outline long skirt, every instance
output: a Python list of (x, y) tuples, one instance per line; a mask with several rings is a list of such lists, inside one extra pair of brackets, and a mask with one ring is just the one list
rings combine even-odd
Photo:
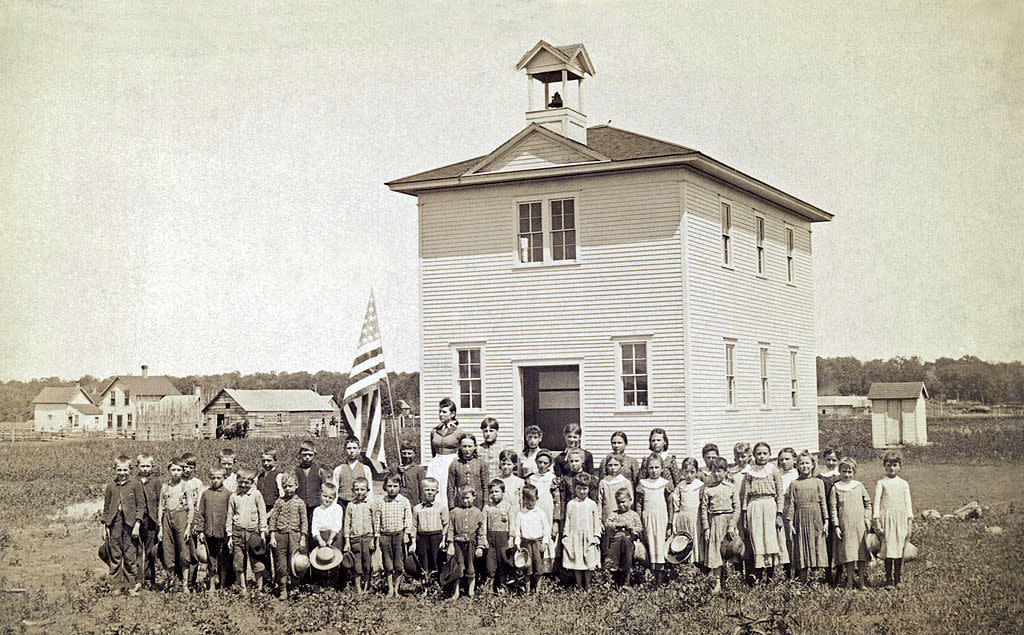
[(699, 526), (697, 509), (684, 508), (674, 515), (673, 529), (677, 532), (685, 532), (691, 537), (693, 546), (690, 556), (686, 561), (688, 563), (702, 563), (704, 560), (705, 550), (709, 547), (703, 543), (704, 538)]
[(748, 502), (746, 512), (747, 534), (753, 550), (755, 568), (763, 568), (773, 566), (777, 563), (780, 551), (778, 540), (778, 530), (776, 526), (777, 508), (775, 497), (764, 496), (752, 499)]
[(794, 528), (791, 556), (793, 566), (797, 569), (824, 567), (828, 567), (827, 539), (824, 534), (825, 528), (822, 521), (820, 505), (816, 503), (796, 505), (793, 524)]
[(732, 514), (724, 513), (711, 516), (709, 538), (705, 552), (704, 565), (712, 569), (723, 566), (724, 564), (721, 554), (721, 547), (722, 543), (725, 539), (729, 526)]

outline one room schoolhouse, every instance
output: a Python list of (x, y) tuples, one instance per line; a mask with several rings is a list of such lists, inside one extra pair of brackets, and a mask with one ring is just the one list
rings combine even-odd
[[(533, 423), (545, 430), (544, 447), (561, 449), (563, 425), (576, 421), (582, 426), (584, 447), (604, 453), (614, 430), (625, 430), (634, 456), (647, 452), (647, 433), (654, 427), (666, 428), (674, 453), (696, 455), (705, 442), (768, 441), (775, 447), (818, 448), (811, 247), (811, 224), (831, 220), (831, 214), (690, 148), (606, 125), (587, 127), (581, 87), (595, 71), (584, 45), (554, 46), (540, 40), (518, 63), (530, 86), (525, 128), (491, 153), (389, 182), (390, 189), (418, 197), (420, 275), (422, 456), (430, 457), (429, 434), (439, 398), (452, 396), (463, 428), (478, 432), (481, 417), (494, 416), (501, 424), (499, 443), (522, 449), (524, 427)], [(543, 91), (543, 105), (535, 105), (537, 84)]]

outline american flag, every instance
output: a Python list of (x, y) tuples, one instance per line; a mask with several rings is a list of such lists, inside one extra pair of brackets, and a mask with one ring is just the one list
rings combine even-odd
[(380, 382), (386, 380), (381, 339), (372, 290), (349, 379), (350, 383), (344, 392), (342, 410), (345, 420), (355, 436), (360, 439), (361, 451), (379, 472), (386, 463), (384, 445), (384, 423), (382, 417), (382, 398)]

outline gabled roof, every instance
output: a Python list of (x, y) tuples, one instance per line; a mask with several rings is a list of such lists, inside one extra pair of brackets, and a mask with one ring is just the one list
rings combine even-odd
[[(589, 162), (498, 172), (478, 173), (473, 170), (486, 165), (493, 153), (400, 178), (386, 183), (393, 191), (414, 195), (424, 191), (547, 178), (564, 177), (627, 170), (675, 166), (685, 166), (729, 184), (774, 204), (812, 222), (831, 221), (832, 214), (765, 183), (700, 152), (688, 147), (606, 125), (587, 128), (587, 144), (582, 144), (552, 132), (565, 143), (580, 148), (586, 148), (607, 160), (596, 159)], [(532, 124), (512, 138), (522, 139), (537, 124)], [(507, 151), (509, 141), (498, 147)]]
[(928, 397), (924, 382), (916, 382), (873, 383), (872, 383), (868, 396), (869, 399), (915, 399), (919, 397), (923, 391), (926, 398)]
[(125, 375), (120, 375), (112, 378), (100, 392), (101, 402), (103, 396), (115, 382), (120, 381), (127, 387), (130, 392), (136, 395), (158, 396), (173, 395), (181, 395), (180, 391), (175, 387), (167, 376), (146, 376), (148, 377)]
[(834, 396), (830, 395), (826, 396), (819, 395), (817, 398), (817, 403), (819, 407), (824, 406), (835, 406), (870, 407), (870, 401), (867, 397), (859, 396)]
[[(535, 66), (531, 66), (531, 62), (538, 56), (545, 57), (545, 53), (551, 56), (544, 60), (550, 62), (552, 57), (560, 63), (565, 65), (570, 72), (570, 78), (575, 79), (585, 74), (593, 76), (595, 71), (586, 49), (582, 43), (559, 46), (554, 46), (540, 39), (537, 44), (524, 54), (516, 65), (516, 70), (537, 70)], [(545, 71), (551, 67), (542, 64), (543, 68), (538, 70)]]
[[(320, 395), (309, 389), (275, 389), (253, 390), (224, 388), (218, 395), (224, 393), (231, 397), (242, 409), (248, 412), (282, 411), (293, 412), (330, 411), (334, 409), (331, 395)], [(204, 413), (216, 401), (216, 397), (204, 409)]]
[(563, 145), (576, 152), (578, 156), (585, 157), (582, 162), (591, 161), (609, 161), (610, 159), (586, 145), (552, 131), (536, 123), (532, 123), (480, 160), (463, 174), (467, 175), (480, 172), (487, 166), (500, 157), (505, 154), (530, 135), (541, 135), (555, 144)]
[(68, 387), (44, 387), (36, 397), (32, 401), (32, 403), (66, 404), (71, 402), (77, 395), (80, 391), (92, 404), (92, 400), (86, 392), (79, 386), (70, 386)]
[(79, 412), (84, 415), (102, 415), (103, 411), (98, 407), (90, 403), (91, 404), (68, 404), (72, 407)]

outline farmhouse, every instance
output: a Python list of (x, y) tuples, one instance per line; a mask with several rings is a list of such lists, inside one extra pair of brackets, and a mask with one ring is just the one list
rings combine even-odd
[(32, 401), (34, 412), (34, 431), (39, 432), (69, 434), (87, 432), (98, 432), (103, 430), (102, 412), (80, 386), (71, 387), (44, 387)]
[(897, 382), (895, 383), (873, 383), (870, 388), (868, 397), (872, 405), (872, 441), (875, 448), (893, 447), (908, 444), (927, 444), (926, 399), (928, 395), (924, 382)]
[(827, 416), (840, 417), (847, 417), (859, 415), (869, 415), (871, 408), (871, 402), (867, 397), (859, 396), (830, 396), (819, 395), (817, 398), (818, 410), (819, 414)]
[(148, 376), (148, 365), (141, 365), (141, 376), (123, 375), (115, 376), (101, 389), (97, 402), (105, 417), (107, 433), (119, 436), (134, 434), (136, 429), (138, 404), (157, 402), (167, 395), (181, 395), (167, 376)]
[[(389, 182), (391, 190), (418, 197), (421, 322), (421, 412), (431, 418), (441, 397), (453, 396), (465, 429), (475, 430), (483, 416), (495, 416), (501, 424), (499, 442), (522, 448), (524, 426), (537, 424), (545, 431), (544, 447), (560, 449), (564, 423), (580, 422), (585, 446), (602, 453), (615, 429), (628, 432), (632, 454), (646, 453), (646, 435), (654, 427), (666, 428), (674, 453), (697, 455), (703, 443), (768, 440), (772, 445), (817, 449), (816, 391), (811, 250), (811, 225), (831, 219), (831, 214), (693, 149), (607, 125), (587, 127), (582, 88), (595, 69), (583, 44), (555, 47), (541, 40), (518, 61), (529, 86), (525, 128), (487, 154)], [(429, 457), (430, 424), (421, 427), (422, 456)], [(543, 103), (536, 106), (536, 85), (543, 88)]]
[(314, 390), (246, 390), (224, 388), (203, 409), (203, 413), (214, 430), (246, 429), (249, 436), (270, 437), (304, 436), (308, 434), (320, 435), (325, 434), (332, 424), (336, 427), (340, 419), (340, 409), (333, 396), (317, 394)]

